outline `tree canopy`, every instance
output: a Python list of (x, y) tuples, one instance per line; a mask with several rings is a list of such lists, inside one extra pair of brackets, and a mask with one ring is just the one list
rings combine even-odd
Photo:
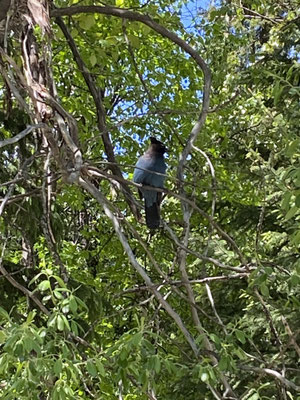
[[(207, 5), (199, 1), (139, 0), (81, 0), (2, 0), (0, 15), (0, 177), (0, 397), (5, 400), (52, 399), (162, 399), (166, 400), (227, 399), (253, 400), (262, 399), (300, 400), (299, 339), (300, 227), (300, 108), (300, 14), (297, 0), (270, 1), (222, 0)], [(168, 146), (166, 188), (162, 190), (162, 226), (153, 232), (146, 227), (143, 208), (137, 194), (139, 185), (132, 182), (134, 164), (154, 136)]]

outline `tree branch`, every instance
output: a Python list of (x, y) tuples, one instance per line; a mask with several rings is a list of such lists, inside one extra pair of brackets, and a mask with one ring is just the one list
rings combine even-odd
[(40, 124), (37, 124), (29, 126), (24, 130), (15, 136), (11, 138), (6, 139), (2, 141), (0, 141), (0, 148), (4, 147), (11, 144), (18, 142), (34, 130), (37, 129), (44, 127), (48, 126), (47, 125), (43, 123), (38, 123)]
[(112, 223), (115, 231), (132, 265), (138, 273), (144, 280), (146, 284), (150, 289), (153, 293), (158, 301), (163, 307), (175, 322), (189, 344), (192, 350), (196, 357), (198, 357), (199, 350), (193, 338), (190, 333), (185, 326), (179, 315), (177, 313), (163, 297), (161, 293), (155, 288), (151, 288), (153, 284), (150, 278), (143, 267), (137, 260), (130, 246), (126, 237), (122, 231), (121, 227), (118, 220), (111, 210), (109, 204), (107, 200), (97, 188), (92, 184), (86, 180), (79, 178), (79, 185), (92, 195), (98, 202), (103, 208), (105, 213)]
[(284, 386), (290, 389), (292, 389), (298, 392), (300, 391), (300, 386), (298, 386), (291, 381), (287, 379), (278, 372), (269, 368), (262, 368), (250, 366), (240, 365), (240, 368), (246, 371), (251, 371), (255, 372), (262, 373), (272, 376), (279, 380)]

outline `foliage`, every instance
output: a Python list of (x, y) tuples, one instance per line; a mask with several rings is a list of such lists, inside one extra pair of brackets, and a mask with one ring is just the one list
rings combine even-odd
[[(171, 399), (299, 399), (300, 385), (298, 363), (300, 256), (300, 193), (299, 84), (300, 76), (299, 11), (296, 1), (222, 1), (201, 10), (197, 2), (159, 0), (155, 1), (117, 0), (104, 4), (94, 1), (57, 0), (49, 3), (50, 27), (46, 2), (36, 12), (27, 10), (27, 1), (12, 6), (4, 21), (7, 31), (1, 38), (0, 145), (1, 150), (0, 257), (0, 399)], [(133, 167), (151, 135), (163, 140), (169, 149), (167, 187), (162, 206), (163, 227), (154, 233), (147, 230), (132, 181)], [(193, 49), (203, 58), (190, 57), (187, 49)], [(210, 91), (210, 106), (205, 102)]]

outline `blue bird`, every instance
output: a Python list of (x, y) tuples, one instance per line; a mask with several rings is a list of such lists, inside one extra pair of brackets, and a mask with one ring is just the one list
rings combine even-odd
[[(158, 188), (163, 188), (164, 184), (165, 176), (159, 174), (165, 174), (167, 167), (164, 161), (164, 154), (167, 150), (163, 143), (159, 141), (154, 137), (150, 137), (151, 144), (147, 151), (139, 158), (136, 164), (134, 172), (133, 181), (140, 184), (152, 186)], [(160, 206), (162, 195), (163, 193), (152, 190), (141, 188), (139, 191), (140, 197), (144, 199), (145, 204), (146, 224), (151, 229), (155, 229), (159, 227), (160, 223)]]

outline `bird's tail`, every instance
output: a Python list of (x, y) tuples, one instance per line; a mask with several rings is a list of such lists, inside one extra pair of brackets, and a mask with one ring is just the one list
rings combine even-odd
[(158, 202), (154, 202), (151, 206), (147, 206), (145, 201), (145, 205), (146, 223), (149, 229), (155, 229), (159, 228), (160, 222), (160, 211)]

